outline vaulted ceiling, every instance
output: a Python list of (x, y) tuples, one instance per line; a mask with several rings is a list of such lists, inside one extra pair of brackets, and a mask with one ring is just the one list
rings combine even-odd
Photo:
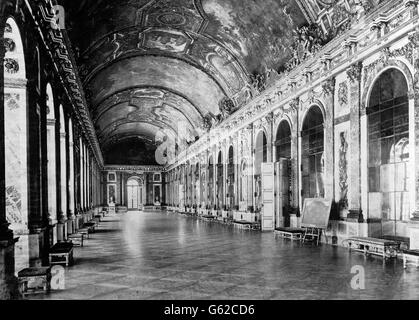
[(65, 0), (66, 15), (66, 27), (77, 55), (80, 73), (90, 105), (91, 114), (106, 161), (106, 153), (121, 147), (126, 140), (132, 146), (132, 139), (138, 139), (149, 147), (156, 146), (156, 135), (163, 130), (169, 135), (177, 136), (178, 124), (182, 122), (182, 129), (192, 141), (204, 133), (204, 116), (216, 117), (220, 113), (219, 104), (223, 99), (240, 96), (251, 74), (263, 72), (267, 69), (277, 69), (289, 59), (293, 29), (306, 23), (304, 16), (295, 0), (79, 0)]

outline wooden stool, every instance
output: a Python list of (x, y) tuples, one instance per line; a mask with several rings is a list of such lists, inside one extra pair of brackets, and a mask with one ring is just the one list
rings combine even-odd
[(78, 233), (82, 234), (85, 237), (83, 238), (89, 239), (90, 235), (89, 237), (89, 229), (87, 228), (82, 228), (78, 230)]
[(68, 239), (76, 246), (78, 246), (83, 247), (84, 243), (84, 234), (80, 233), (76, 233), (74, 234), (68, 235)]
[(50, 265), (57, 264), (65, 264), (65, 266), (68, 266), (74, 263), (73, 250), (74, 245), (70, 242), (61, 242), (56, 244), (50, 249), (49, 258)]
[(95, 229), (97, 225), (97, 223), (95, 222), (89, 221), (91, 222), (88, 222), (84, 223), (83, 228), (88, 228), (89, 233), (94, 233)]
[(407, 265), (410, 264), (414, 265), (415, 267), (419, 267), (419, 250), (404, 250), (402, 251), (403, 263), (403, 267), (407, 269)]
[(349, 250), (353, 250), (362, 252), (365, 254), (372, 254), (381, 256), (385, 259), (386, 258), (393, 258), (397, 256), (397, 251), (399, 250), (400, 244), (399, 242), (388, 240), (376, 238), (366, 237), (354, 237), (348, 239)]
[(32, 268), (26, 268), (18, 272), (19, 292), (24, 296), (31, 294), (45, 293), (49, 293), (51, 286), (50, 287), (51, 277), (51, 267), (40, 267), (36, 268), (34, 267)]
[(305, 232), (305, 230), (301, 228), (281, 227), (280, 228), (276, 228), (274, 234), (276, 235), (274, 236), (279, 236), (283, 238), (294, 240), (301, 240), (303, 239), (303, 235)]

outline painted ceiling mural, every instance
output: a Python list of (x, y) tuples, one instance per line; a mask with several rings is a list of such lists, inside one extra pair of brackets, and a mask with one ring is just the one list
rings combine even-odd
[[(66, 7), (68, 30), (78, 60), (80, 75), (83, 82), (102, 149), (119, 139), (128, 137), (138, 129), (137, 136), (143, 136), (152, 142), (157, 131), (163, 128), (176, 132), (177, 122), (182, 121), (188, 123), (187, 132), (192, 137), (199, 137), (206, 127), (205, 123), (222, 119), (226, 114), (224, 108), (231, 112), (240, 107), (253, 75), (265, 73), (269, 70), (278, 70), (292, 56), (293, 30), (308, 23), (298, 0), (81, 0), (62, 0)], [(148, 89), (158, 96), (136, 95), (132, 91), (137, 88)]]

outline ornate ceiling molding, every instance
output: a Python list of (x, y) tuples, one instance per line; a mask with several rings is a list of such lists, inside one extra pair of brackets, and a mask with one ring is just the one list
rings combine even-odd
[[(159, 86), (148, 85), (146, 86), (137, 86), (118, 91), (108, 96), (100, 102), (94, 107), (92, 111), (93, 117), (93, 123), (99, 121), (102, 116), (108, 111), (115, 106), (121, 103), (128, 102), (135, 98), (141, 98), (141, 96), (138, 97), (134, 94), (139, 91), (148, 89), (161, 91), (162, 95), (160, 99), (164, 99), (166, 95), (171, 94), (180, 98), (192, 106), (193, 108), (200, 117), (204, 117), (204, 113), (187, 97), (181, 93), (177, 91), (170, 88)], [(143, 95), (144, 98), (148, 96)]]
[(231, 96), (238, 93), (249, 80), (248, 73), (239, 60), (223, 45), (209, 36), (173, 29), (149, 28), (140, 31), (137, 26), (126, 30), (116, 31), (100, 40), (79, 58), (79, 70), (85, 86), (101, 72), (111, 65), (121, 60), (147, 55), (163, 56), (168, 58), (179, 59), (204, 72), (216, 82), (226, 95)]

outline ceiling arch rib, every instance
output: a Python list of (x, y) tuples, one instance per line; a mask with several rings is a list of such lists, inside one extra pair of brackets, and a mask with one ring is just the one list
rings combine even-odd
[(202, 120), (201, 118), (205, 116), (198, 107), (194, 105), (190, 100), (181, 93), (164, 87), (152, 86), (136, 86), (134, 87), (125, 89), (119, 92), (113, 94), (102, 101), (95, 107), (91, 110), (92, 118), (95, 123), (99, 121), (105, 113), (119, 104), (127, 103), (131, 106), (138, 106), (138, 102), (142, 99), (148, 99), (155, 100), (155, 105), (166, 104), (183, 113), (188, 120), (197, 124)]
[(93, 79), (89, 84), (91, 103), (93, 108), (106, 98), (118, 92), (134, 86), (148, 86), (150, 85), (167, 88), (172, 91), (181, 92), (193, 105), (197, 106), (202, 114), (206, 114), (210, 112), (215, 115), (219, 113), (218, 101), (221, 101), (225, 95), (214, 81), (205, 73), (181, 61), (158, 56), (143, 56), (130, 59), (123, 60), (113, 64), (104, 70)]
[[(106, 142), (106, 140), (115, 135), (124, 136), (124, 133), (131, 134), (131, 130), (138, 130), (140, 126), (145, 125), (143, 126), (149, 125), (151, 126), (150, 130), (142, 131), (141, 134), (146, 136), (153, 140), (155, 144), (159, 144), (157, 138), (163, 134), (171, 137), (177, 137), (179, 131), (175, 128), (171, 127), (170, 124), (159, 122), (152, 121), (148, 120), (141, 120), (134, 122), (128, 122), (124, 120), (114, 123), (108, 127), (99, 134), (98, 138), (104, 145)], [(189, 141), (193, 139), (193, 135), (195, 132), (191, 126), (184, 128), (182, 134), (187, 136), (188, 140)]]
[(183, 135), (186, 129), (189, 134), (189, 137), (195, 137), (201, 135), (201, 129), (180, 111), (175, 109), (169, 105), (163, 104), (152, 107), (133, 107), (126, 103), (124, 104), (117, 105), (107, 112), (103, 118), (95, 124), (99, 137), (101, 137), (107, 133), (115, 129), (122, 124), (143, 122), (156, 124), (164, 132), (166, 128), (170, 130), (177, 136)]

